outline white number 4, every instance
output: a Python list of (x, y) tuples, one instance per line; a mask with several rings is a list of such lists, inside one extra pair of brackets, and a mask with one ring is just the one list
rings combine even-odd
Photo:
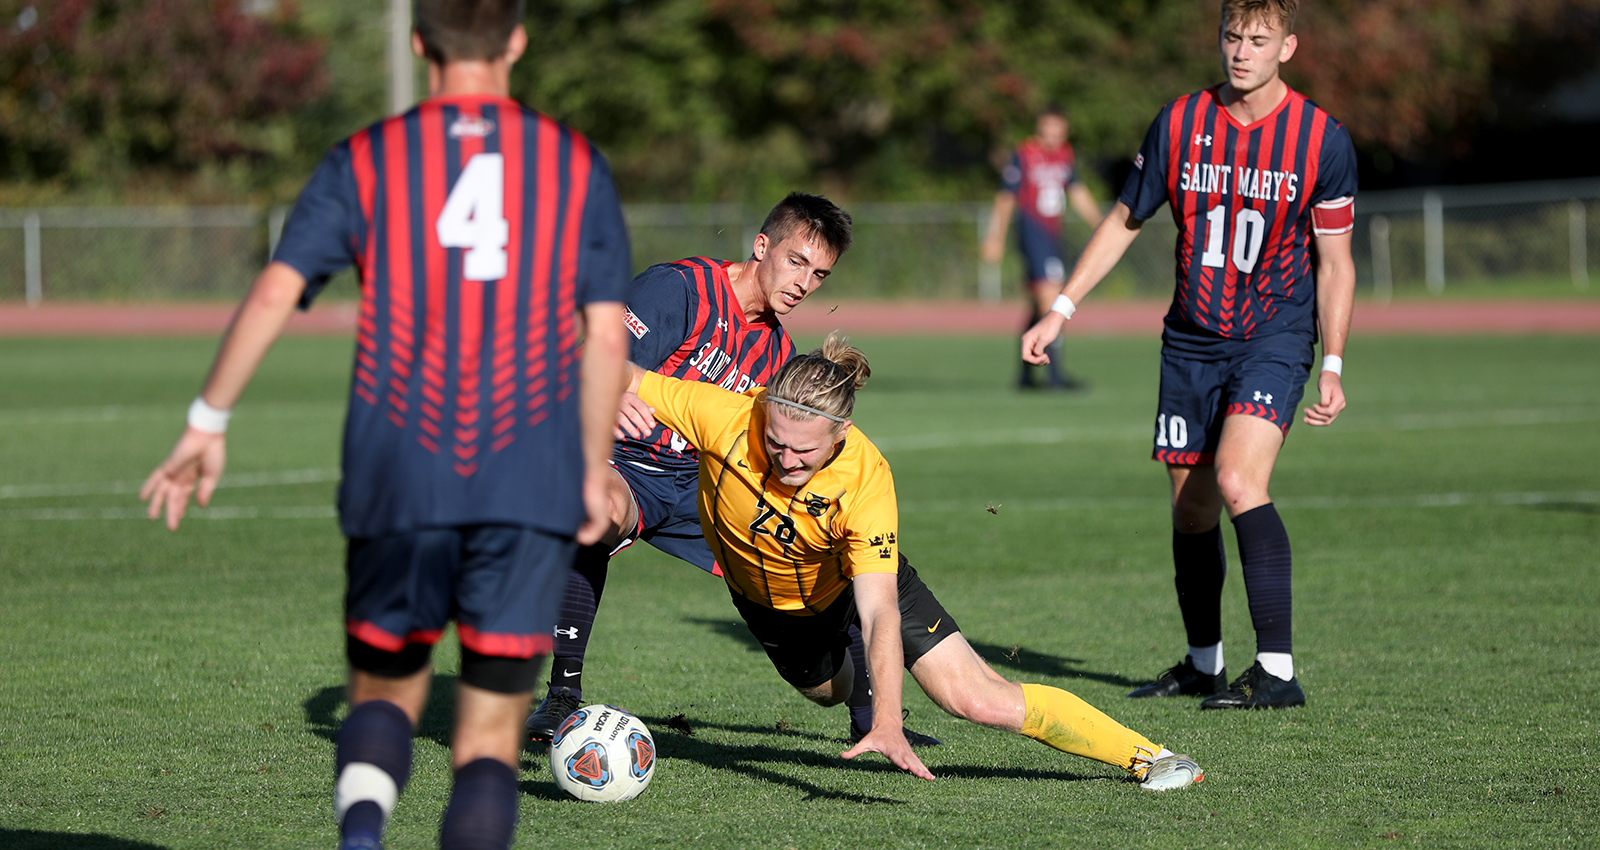
[(501, 153), (479, 153), (470, 158), (451, 190), (436, 223), (436, 234), (442, 247), (467, 249), (463, 256), (463, 278), (476, 281), (494, 281), (506, 277), (508, 264), (506, 248), (509, 240), (509, 224), (503, 215), (504, 161)]

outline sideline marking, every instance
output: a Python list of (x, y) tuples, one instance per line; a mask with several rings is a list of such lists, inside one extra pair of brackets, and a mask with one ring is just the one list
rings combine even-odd
[[(171, 420), (176, 427), (182, 425), (184, 405), (109, 405), (97, 407), (32, 408), (0, 409), (0, 425), (65, 424), (104, 423), (138, 421)], [(286, 417), (343, 413), (344, 406), (342, 402), (290, 402), (243, 405), (251, 417)]]
[[(1544, 491), (1519, 492), (1422, 494), (1409, 496), (1331, 497), (1290, 497), (1278, 499), (1273, 503), (1289, 510), (1308, 510), (1362, 508), (1434, 508), (1496, 506), (1503, 507), (1572, 504), (1600, 504), (1600, 490), (1560, 492)], [(334, 505), (266, 507), (191, 507), (184, 519), (207, 520), (275, 519), (279, 520), (332, 519), (338, 517)], [(1078, 498), (1070, 499), (1006, 502), (1006, 511), (1047, 512), (1093, 510), (1151, 510), (1168, 505), (1165, 498)], [(78, 521), (147, 520), (143, 508), (65, 508), (0, 510), (0, 521), (26, 522), (39, 521)], [(982, 512), (983, 506), (977, 501), (946, 500), (901, 503), (900, 511), (910, 514)]]
[[(77, 484), (0, 485), (0, 499), (16, 499), (100, 495), (116, 495), (136, 493), (143, 484), (143, 480)], [(340, 481), (341, 471), (336, 468), (323, 468), (268, 472), (225, 474), (217, 487), (232, 489)]]

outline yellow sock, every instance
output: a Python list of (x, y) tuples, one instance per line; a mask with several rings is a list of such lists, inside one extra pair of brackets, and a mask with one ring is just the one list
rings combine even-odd
[(1025, 702), (1026, 716), (1020, 733), (1056, 749), (1123, 768), (1140, 776), (1161, 748), (1140, 734), (1129, 729), (1076, 696), (1061, 689), (1035, 684), (1022, 684)]

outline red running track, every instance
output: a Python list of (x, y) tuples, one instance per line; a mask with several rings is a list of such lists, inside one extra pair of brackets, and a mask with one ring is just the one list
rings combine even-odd
[[(1383, 305), (1370, 301), (1356, 302), (1352, 334), (1600, 334), (1600, 300), (1563, 301), (1404, 301)], [(839, 327), (852, 334), (1005, 335), (1020, 333), (1025, 317), (1021, 303), (987, 304), (951, 301), (829, 301), (822, 297), (802, 305), (784, 323), (795, 334), (820, 334)], [(226, 328), (234, 305), (190, 304), (45, 304), (33, 309), (16, 303), (0, 303), (0, 337), (57, 336), (115, 336), (218, 335)], [(1069, 335), (1158, 335), (1167, 309), (1166, 301), (1100, 302), (1089, 301), (1067, 325)], [(353, 332), (357, 307), (352, 303), (323, 304), (290, 319), (289, 334), (344, 334)]]

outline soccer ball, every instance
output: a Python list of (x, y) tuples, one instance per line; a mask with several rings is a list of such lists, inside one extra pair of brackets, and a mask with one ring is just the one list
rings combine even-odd
[(651, 781), (655, 765), (655, 747), (648, 729), (637, 717), (615, 706), (596, 704), (583, 707), (569, 715), (554, 732), (549, 750), (549, 763), (556, 785), (575, 798), (586, 801), (613, 802), (631, 799), (642, 793)]

